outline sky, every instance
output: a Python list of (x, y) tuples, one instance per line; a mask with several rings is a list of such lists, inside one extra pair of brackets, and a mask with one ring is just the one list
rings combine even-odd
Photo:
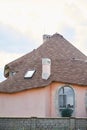
[(80, 50), (86, 55), (87, 55), (87, 0), (0, 0), (0, 82), (6, 79), (3, 77), (4, 66), (8, 63), (29, 52), (41, 45), (43, 43), (42, 39), (42, 35), (45, 34), (53, 35), (56, 32), (62, 35), (76, 47)]

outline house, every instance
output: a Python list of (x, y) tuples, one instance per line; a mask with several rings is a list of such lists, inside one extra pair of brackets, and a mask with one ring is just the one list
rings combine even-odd
[(61, 35), (56, 33), (57, 34), (55, 34), (51, 36), (44, 35), (44, 43), (38, 48), (18, 59), (6, 65), (4, 71), (4, 75), (7, 79), (4, 81), (0, 83), (0, 117), (61, 117), (61, 111), (67, 108), (67, 107), (73, 110), (72, 116), (77, 117), (87, 117), (87, 57), (83, 54), (76, 48), (70, 43)]

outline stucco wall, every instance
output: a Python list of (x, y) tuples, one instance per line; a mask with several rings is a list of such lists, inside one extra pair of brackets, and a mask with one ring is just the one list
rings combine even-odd
[(76, 98), (75, 96), (76, 100), (75, 98), (76, 103), (75, 108), (76, 106), (76, 116), (79, 117), (87, 117), (86, 104), (85, 100), (86, 102), (86, 94), (87, 88), (83, 86), (84, 87), (75, 86), (75, 90)]
[[(8, 94), (0, 93), (0, 117), (55, 117), (60, 117), (60, 115), (58, 105), (58, 92), (59, 90), (64, 84), (56, 82), (55, 82), (50, 85), (46, 87), (34, 89), (21, 92), (12, 94)], [(73, 88), (75, 95), (75, 108), (72, 116), (77, 117), (87, 117), (87, 112), (85, 102), (87, 87), (74, 85), (69, 85)]]
[(30, 90), (21, 92), (20, 93), (10, 94), (4, 94), (0, 93), (0, 117), (33, 117), (31, 116), (36, 117), (46, 117), (46, 113), (48, 116), (49, 114), (47, 103), (49, 106), (49, 94), (48, 89), (49, 87), (46, 88), (45, 86), (45, 88), (35, 89)]
[[(72, 88), (73, 88), (75, 96), (75, 103), (74, 101), (75, 105), (74, 103), (75, 108), (72, 116), (77, 117), (87, 117), (87, 113), (86, 102), (86, 97), (87, 99), (86, 94), (87, 90), (87, 86), (83, 87), (85, 86), (71, 85), (69, 86)], [(51, 117), (60, 117), (60, 114), (58, 108), (58, 95), (57, 97), (59, 89), (66, 84), (58, 83), (55, 82), (51, 84)]]

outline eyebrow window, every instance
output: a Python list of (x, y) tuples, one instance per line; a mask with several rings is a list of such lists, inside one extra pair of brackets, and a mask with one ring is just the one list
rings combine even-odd
[(24, 76), (24, 78), (32, 78), (35, 72), (35, 70), (30, 70), (26, 72)]

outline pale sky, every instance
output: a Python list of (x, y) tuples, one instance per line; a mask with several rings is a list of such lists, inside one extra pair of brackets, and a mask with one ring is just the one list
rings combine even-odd
[(50, 34), (59, 33), (62, 35), (85, 54), (87, 55), (87, 0), (0, 0), (0, 81), (4, 80), (3, 75), (3, 69), (5, 65), (6, 64), (27, 53), (42, 44), (42, 35), (45, 34)]

